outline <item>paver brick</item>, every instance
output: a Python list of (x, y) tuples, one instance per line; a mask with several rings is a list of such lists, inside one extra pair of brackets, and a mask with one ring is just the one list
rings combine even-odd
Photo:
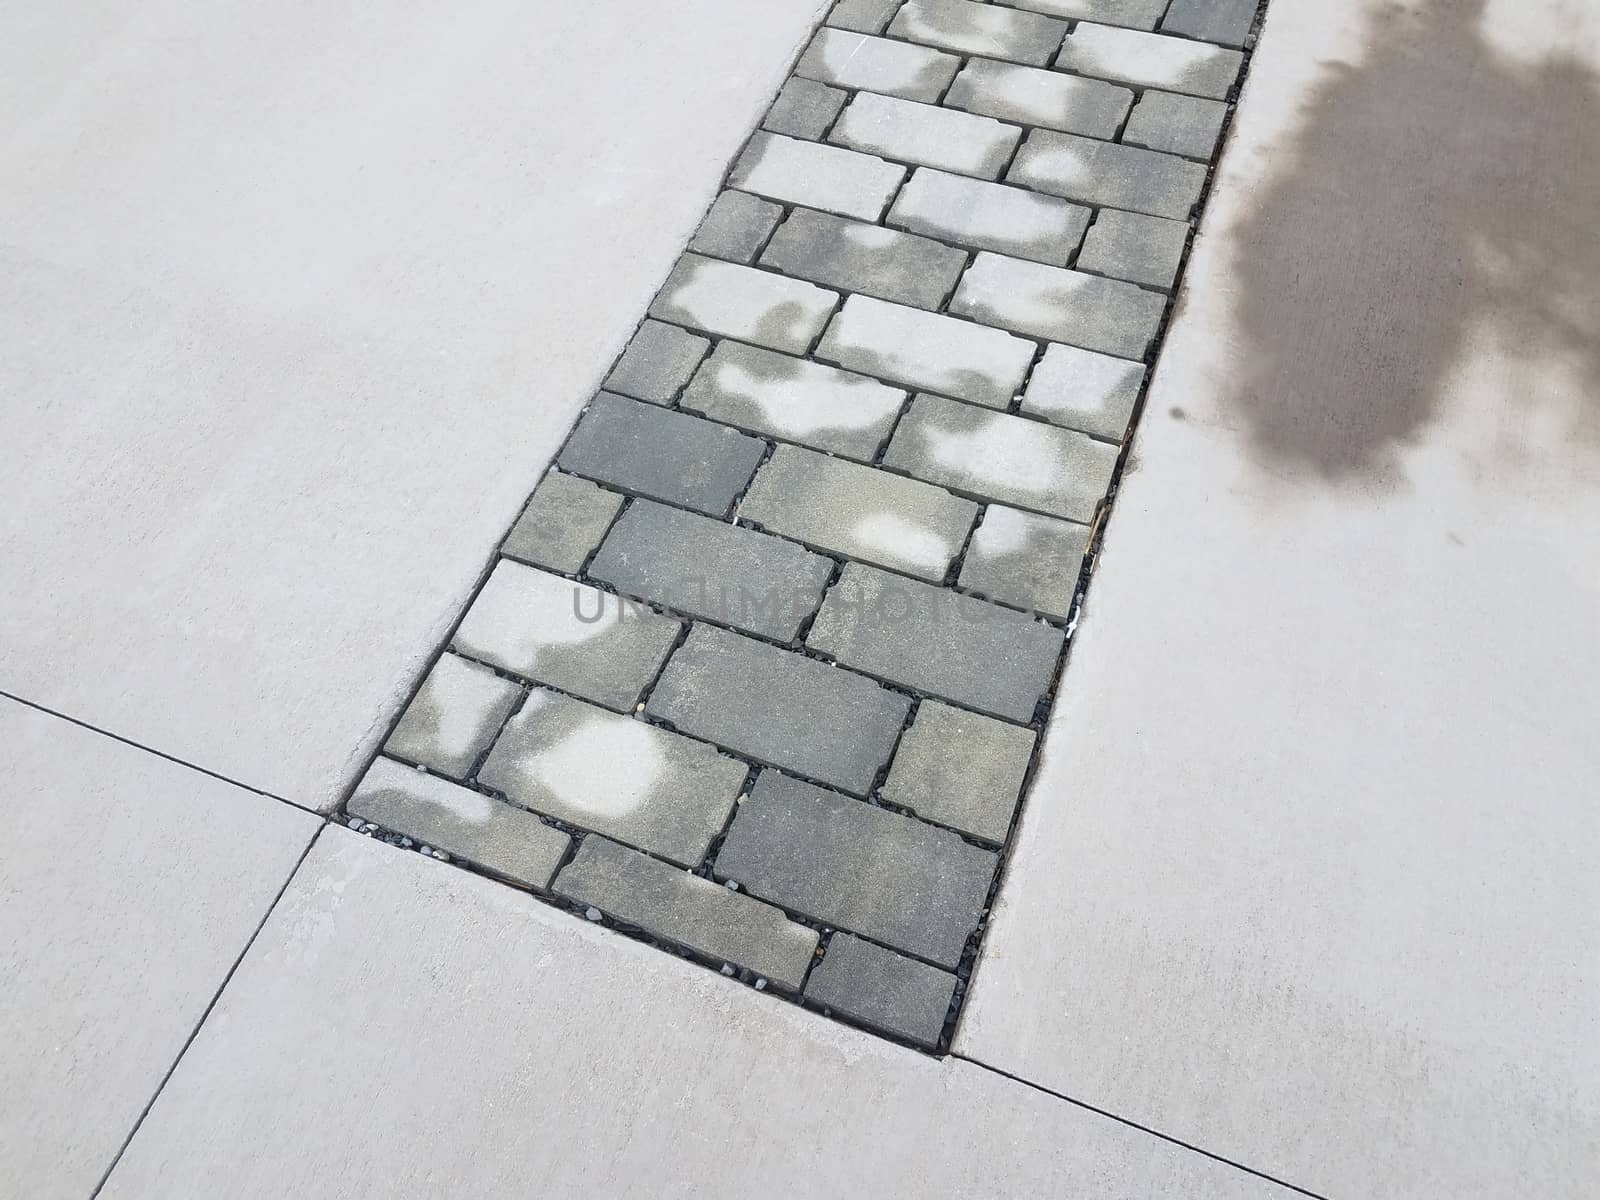
[(906, 167), (839, 147), (760, 132), (753, 135), (730, 176), (730, 186), (778, 200), (875, 222), (881, 215), (905, 176)]
[(915, 100), (937, 102), (960, 66), (959, 58), (931, 48), (824, 26), (820, 28), (793, 70), (796, 75), (845, 88), (858, 89)]
[(1162, 31), (1234, 47), (1242, 47), (1252, 26), (1259, 0), (1173, 0), (1161, 24)]
[(935, 486), (793, 446), (780, 446), (760, 471), (740, 507), (740, 516), (777, 533), (832, 552), (901, 570), (936, 582), (941, 581), (963, 545), (977, 515), (977, 505)]
[(1154, 30), (1170, 0), (996, 0), (1015, 7), (1076, 20), (1086, 20), (1147, 30)]
[(1123, 134), (1123, 141), (1158, 151), (1208, 160), (1214, 152), (1228, 111), (1225, 102), (1147, 89), (1136, 103)]
[(501, 734), (479, 774), (479, 781), (529, 809), (600, 833), (683, 866), (695, 867), (724, 826), (748, 774), (746, 765), (692, 739), (550, 692), (535, 688)]
[(1143, 364), (1064, 345), (1050, 345), (1031, 376), (1020, 410), (1044, 418), (1052, 423), (1119, 442), (1124, 437), (1145, 376)]
[(968, 938), (979, 922), (998, 860), (995, 855), (964, 842), (958, 835), (818, 787), (764, 770), (747, 800), (740, 806), (712, 870), (719, 878), (734, 880), (749, 892), (823, 923), (862, 934), (938, 964), (956, 966)]
[(1089, 222), (1090, 209), (1031, 191), (919, 167), (896, 199), (886, 221), (890, 224), (975, 247), (996, 250), (1055, 265), (1066, 265), (1076, 249)]
[(1034, 65), (1045, 65), (1060, 45), (1067, 27), (1066, 22), (1015, 9), (961, 0), (909, 0), (896, 15), (889, 28), (889, 34), (954, 51)]
[(1007, 173), (1008, 181), (1022, 183), (1064, 198), (1176, 219), (1186, 219), (1202, 194), (1207, 173), (1205, 165), (1155, 151), (1045, 130), (1032, 130)]
[(1104, 208), (1089, 230), (1077, 262), (1078, 268), (1170, 291), (1175, 282), (1189, 233), (1187, 222)]
[(840, 0), (834, 6), (826, 20), (827, 25), (872, 34), (882, 33), (902, 0)]
[(589, 577), (611, 584), (622, 592), (658, 603), (676, 612), (710, 619), (779, 641), (794, 640), (801, 624), (815, 612), (834, 566), (832, 561), (775, 536), (647, 501), (635, 501), (614, 526), (588, 570)]
[(814, 970), (806, 988), (806, 998), (833, 1011), (931, 1049), (938, 1044), (958, 977), (928, 964), (905, 957), (841, 931), (833, 936), (825, 956)]
[(887, 439), (908, 393), (855, 373), (726, 340), (704, 364), (680, 401), (681, 406), (726, 423), (869, 462)]
[(744, 263), (752, 262), (776, 226), (783, 212), (780, 206), (745, 193), (730, 189), (720, 193), (687, 248), (697, 253)]
[(918, 395), (897, 428), (885, 459), (885, 465), (962, 492), (1082, 522), (1090, 522), (1110, 482), (1118, 450), (1083, 434), (1004, 413), (989, 412), (934, 396)]
[(540, 890), (546, 889), (570, 846), (570, 837), (519, 808), (382, 757), (375, 760), (347, 803), (348, 813), (444, 851), (500, 877)]
[(687, 381), (711, 346), (707, 339), (671, 325), (647, 319), (641, 325), (603, 386), (609, 390), (638, 399), (660, 404), (668, 404)]
[(748, 969), (791, 992), (800, 990), (819, 941), (816, 931), (788, 919), (780, 909), (707, 879), (671, 866), (597, 835), (584, 838), (574, 859), (561, 872), (553, 890), (560, 895), (701, 953)]
[(799, 208), (790, 214), (762, 255), (761, 262), (793, 276), (840, 289), (925, 308), (936, 309), (952, 291), (967, 261), (966, 252), (923, 237)]
[(945, 100), (946, 105), (995, 118), (1102, 138), (1114, 138), (1133, 101), (1133, 92), (1117, 85), (1041, 69), (976, 58), (965, 65)]
[(616, 710), (630, 710), (659, 669), (680, 632), (679, 622), (586, 585), (505, 559), (498, 562), (461, 622), (451, 645), (459, 652), (527, 679), (561, 689)]
[(539, 485), (501, 547), (503, 555), (563, 573), (576, 573), (603, 538), (625, 498), (578, 477), (551, 470)]
[(985, 117), (870, 93), (855, 94), (828, 136), (830, 141), (853, 149), (906, 162), (937, 167), (959, 173), (993, 179), (999, 176), (1021, 136), (1020, 130)]
[(903, 737), (881, 793), (884, 799), (920, 816), (997, 845), (1006, 841), (1036, 739), (1034, 731), (925, 699)]
[(822, 138), (848, 99), (848, 93), (807, 79), (792, 78), (785, 83), (763, 121), (762, 128), (773, 133), (814, 140)]
[(651, 315), (685, 324), (705, 331), (793, 353), (804, 353), (821, 331), (838, 302), (836, 293), (745, 266), (685, 253), (651, 306)]
[(856, 294), (848, 298), (815, 351), (818, 357), (874, 376), (942, 392), (992, 407), (1005, 407), (1022, 383), (1035, 351), (1033, 343), (997, 330)]
[(710, 626), (696, 625), (666, 668), (647, 705), (647, 711), (682, 730), (769, 765), (789, 770), (860, 795), (865, 795), (891, 754), (911, 702), (866, 678), (810, 658)]
[(522, 695), (522, 688), (482, 666), (447, 653), (436, 662), (386, 742), (386, 752), (458, 779), (465, 778), (496, 736), (502, 724)]
[(1225, 99), (1238, 74), (1243, 60), (1240, 52), (1182, 38), (1082, 22), (1068, 36), (1055, 62), (1057, 67), (1093, 77), (1218, 99)]
[(1060, 631), (1020, 613), (960, 593), (891, 574), (860, 563), (849, 563), (829, 593), (806, 639), (807, 645), (840, 663), (893, 683), (1014, 721), (1027, 722), (1052, 683), (1064, 637)]
[(1063, 620), (1069, 617), (1089, 539), (1087, 526), (991, 503), (964, 556), (959, 585), (983, 596)]
[(624, 489), (714, 515), (724, 516), (747, 484), (765, 451), (764, 443), (717, 424), (684, 413), (653, 408), (622, 397), (601, 392), (585, 412), (557, 460), (561, 468)]
[(990, 325), (1131, 358), (1142, 358), (1158, 331), (1165, 308), (1165, 297), (1125, 282), (989, 253), (980, 253), (967, 271), (948, 309)]

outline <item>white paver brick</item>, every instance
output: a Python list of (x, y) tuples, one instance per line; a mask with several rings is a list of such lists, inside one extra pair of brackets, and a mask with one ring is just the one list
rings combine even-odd
[(794, 69), (796, 75), (840, 87), (891, 95), (913, 100), (937, 102), (960, 66), (960, 58), (928, 47), (825, 27), (820, 28)]
[(795, 353), (804, 353), (823, 327), (838, 301), (837, 294), (804, 282), (790, 279), (736, 264), (685, 253), (650, 308), (653, 317), (682, 323), (716, 334)]
[(990, 325), (1129, 358), (1142, 358), (1159, 329), (1166, 297), (1126, 282), (989, 253), (980, 253), (965, 275), (949, 309)]
[(1089, 222), (1090, 209), (1031, 191), (919, 167), (900, 193), (887, 218), (889, 224), (979, 248), (996, 250), (1056, 265), (1066, 265), (1078, 245)]
[(490, 744), (521, 695), (521, 688), (484, 667), (447, 652), (437, 661), (383, 748), (389, 753), (458, 779), (464, 778)]
[(999, 176), (1022, 134), (1020, 130), (989, 118), (870, 93), (860, 93), (847, 105), (829, 136), (831, 142), (902, 161), (943, 168), (951, 171), (993, 179)]
[(949, 106), (1008, 121), (1108, 139), (1115, 137), (1133, 102), (1133, 91), (1113, 84), (1052, 71), (983, 59), (972, 59), (962, 70), (944, 101)]
[(996, 0), (996, 2), (1022, 9), (1077, 20), (1085, 20), (1146, 30), (1154, 30), (1170, 0)]
[(1185, 39), (1085, 22), (1078, 25), (1067, 38), (1055, 63), (1058, 67), (1093, 77), (1130, 83), (1216, 99), (1226, 98), (1240, 70), (1242, 55), (1237, 51)]
[(1144, 364), (1066, 345), (1050, 345), (1030, 377), (1021, 407), (1022, 411), (1045, 418), (1056, 424), (1119, 442), (1125, 434), (1146, 373)]
[(888, 29), (890, 34), (959, 52), (1009, 60), (1032, 65), (1045, 65), (1056, 51), (1067, 28), (1066, 22), (1015, 9), (963, 0), (907, 0)]
[(730, 177), (730, 186), (781, 201), (872, 221), (879, 219), (906, 174), (906, 167), (842, 148), (759, 131), (752, 138)]

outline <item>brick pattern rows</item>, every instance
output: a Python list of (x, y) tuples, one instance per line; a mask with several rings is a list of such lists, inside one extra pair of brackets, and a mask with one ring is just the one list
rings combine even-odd
[(346, 807), (352, 826), (460, 860), (747, 980), (925, 1049), (947, 1046), (1060, 671), (1096, 522), (1108, 500), (1248, 49), (1258, 0), (840, 0), (810, 43), (639, 327), (502, 545), (499, 559)]

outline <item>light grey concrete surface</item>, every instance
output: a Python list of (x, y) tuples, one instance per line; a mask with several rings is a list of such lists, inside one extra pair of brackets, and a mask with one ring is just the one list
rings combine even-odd
[(958, 1052), (1330, 1197), (1583, 1198), (1600, 1178), (1600, 750), (1593, 735), (1600, 712), (1600, 282), (1591, 221), (1600, 153), (1600, 14), (1566, 3), (1326, 3), (1274, 0), (1114, 513), (956, 1045)]
[(101, 1179), (286, 881), (317, 827), (316, 819), (277, 800), (244, 790), (9, 699), (0, 698), (0, 801), (5, 831), (0, 847), (0, 1060), (0, 1193), (33, 1199), (88, 1196)]
[(109, 1200), (182, 1196), (383, 1198), (435, 1195), (696, 1198), (880, 1196), (892, 1200), (930, 1197), (1091, 1196), (1099, 1200), (1260, 1200), (1289, 1194), (1242, 1172), (964, 1062), (930, 1060), (547, 908), (513, 890), (333, 827), (324, 833), (101, 1194)]
[(120, 10), (69, 0), (5, 22), (0, 67), (0, 425), (7, 429), (8, 468), (0, 477), (0, 549), (8, 593), (0, 622), (0, 687), (298, 803), (326, 808), (355, 775), (474, 584), (485, 559), (697, 223), (724, 169), (825, 5), (819, 0), (596, 0), (576, 6), (420, 3), (394, 11), (296, 1), (271, 6), (167, 0)]

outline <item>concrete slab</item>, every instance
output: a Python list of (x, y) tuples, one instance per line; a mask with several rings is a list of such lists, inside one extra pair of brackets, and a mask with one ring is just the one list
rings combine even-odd
[(706, 1198), (879, 1196), (894, 1200), (928, 1197), (1093, 1196), (1101, 1200), (1287, 1197), (1287, 1193), (1252, 1176), (964, 1062), (932, 1059), (846, 1027), (551, 909), (505, 887), (331, 826), (323, 835), (101, 1194), (109, 1200), (179, 1196), (383, 1198), (425, 1195)]
[(1600, 252), (1591, 230), (1600, 159), (1600, 17), (1564, 3), (1321, 3), (1274, 0), (1107, 535), (956, 1051), (1329, 1197), (1591, 1197), (1600, 1169), (1600, 821), (1595, 809), (1600, 660)]
[(600, 0), (574, 5), (417, 3), (400, 12), (298, 0), (271, 6), (167, 0), (122, 10), (71, 0), (35, 14), (0, 40), (0, 426), (8, 432), (7, 470), (0, 474), (0, 560), (6, 563), (6, 603), (0, 619), (0, 688), (307, 806), (328, 807), (359, 770), (550, 457), (694, 229), (730, 160), (825, 6), (822, 0)]
[(319, 823), (309, 815), (11, 700), (0, 698), (0, 933), (0, 1080), (0, 1179), (8, 1196), (86, 1197), (100, 1181), (287, 879)]

